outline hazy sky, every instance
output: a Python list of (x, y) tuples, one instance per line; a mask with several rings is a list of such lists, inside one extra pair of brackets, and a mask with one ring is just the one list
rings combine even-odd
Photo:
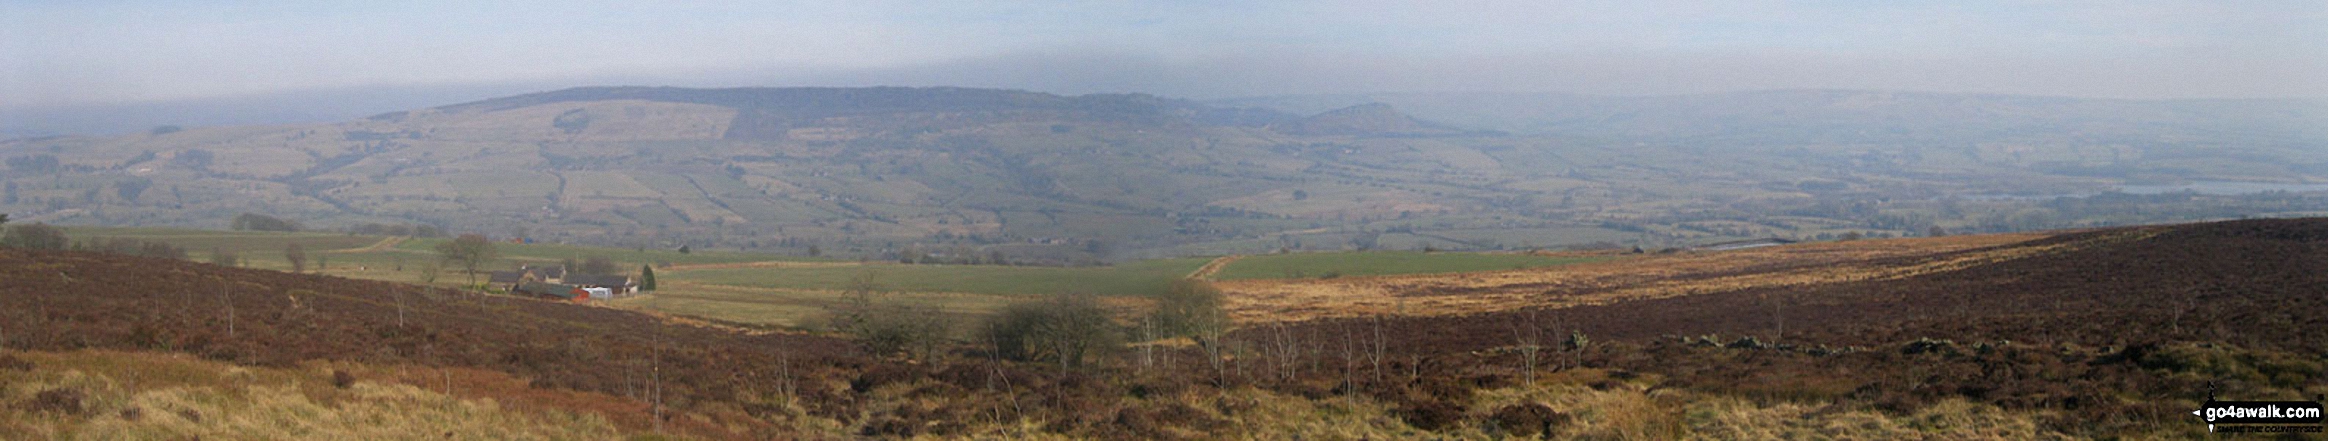
[(374, 87), (474, 87), (481, 84), (514, 84), (537, 89), (590, 85), (762, 86), (941, 85), (1018, 88), (1062, 93), (1143, 92), (1194, 98), (1310, 93), (1404, 91), (1528, 91), (1609, 94), (1662, 94), (1784, 88), (1898, 89), (2135, 98), (2328, 96), (2328, 1), (2085, 2), (1891, 1), (1431, 1), (930, 2), (853, 0), (825, 2), (365, 1), (237, 2), (71, 0), (0, 0), (0, 102), (16, 107), (194, 99)]

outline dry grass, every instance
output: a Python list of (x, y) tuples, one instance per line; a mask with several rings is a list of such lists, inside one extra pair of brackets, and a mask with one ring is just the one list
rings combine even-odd
[[(1576, 369), (1555, 374), (1540, 385), (1481, 390), (1470, 405), (1473, 423), (1456, 432), (1466, 438), (1495, 438), (1492, 429), (1480, 425), (1494, 409), (1516, 404), (1538, 403), (1575, 418), (1554, 432), (1552, 439), (1821, 439), (1846, 440), (1929, 439), (1966, 440), (2032, 440), (2072, 438), (2039, 427), (2037, 413), (2004, 410), (1997, 407), (1958, 400), (1943, 401), (1908, 415), (1891, 415), (1872, 410), (1787, 402), (1762, 403), (1730, 396), (1698, 393), (1677, 389), (1646, 387), (1655, 381), (1645, 378), (1609, 384), (1597, 369)], [(1584, 387), (1585, 383), (1601, 383), (1603, 388)]]
[(1891, 279), (1952, 270), (2067, 250), (2065, 245), (2014, 248), (2006, 245), (2047, 237), (2044, 233), (1989, 235), (1815, 243), (1722, 252), (1694, 252), (1652, 255), (1544, 268), (1476, 273), (1346, 278), (1319, 280), (1253, 280), (1216, 282), (1228, 295), (1227, 306), (1234, 320), (1245, 324), (1387, 314), (1398, 315), (1459, 315), (1534, 306), (1565, 307), (1770, 287)]
[(1789, 403), (1758, 405), (1737, 398), (1714, 398), (1692, 404), (1687, 413), (1694, 437), (1706, 439), (1822, 439), (1855, 440), (1920, 439), (1945, 440), (2026, 440), (2071, 439), (2068, 435), (2041, 429), (2032, 415), (1959, 400), (1942, 401), (1910, 415), (1895, 416), (1866, 410), (1822, 412), (1820, 406)]
[[(611, 439), (641, 431), (624, 429), (601, 414), (585, 408), (548, 408), (532, 404), (508, 405), (496, 398), (471, 398), (391, 381), (377, 381), (376, 372), (363, 372), (345, 389), (332, 385), (334, 367), (320, 364), (290, 369), (240, 367), (178, 355), (100, 351), (79, 351), (62, 353), (18, 352), (10, 354), (35, 365), (30, 371), (0, 370), (0, 427), (0, 439)], [(80, 398), (72, 405), (40, 408), (18, 404), (33, 401), (42, 391), (69, 390)], [(524, 384), (501, 377), (521, 390)], [(477, 387), (476, 392), (508, 388)]]
[[(1460, 433), (1433, 433), (1414, 428), (1393, 415), (1389, 407), (1370, 399), (1333, 397), (1313, 400), (1250, 389), (1239, 389), (1216, 395), (1194, 395), (1182, 398), (1190, 404), (1227, 420), (1224, 430), (1231, 439), (1362, 440), (1373, 439), (1468, 438)], [(1242, 409), (1232, 414), (1220, 413), (1221, 408)]]

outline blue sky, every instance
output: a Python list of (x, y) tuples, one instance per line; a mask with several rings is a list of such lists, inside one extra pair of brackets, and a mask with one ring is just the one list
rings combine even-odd
[(1141, 92), (1196, 98), (1286, 94), (1403, 91), (1485, 91), (1666, 94), (1790, 88), (1849, 88), (2141, 98), (2328, 96), (2328, 2), (1646, 1), (927, 2), (883, 1), (778, 2), (418, 1), (230, 2), (0, 1), (0, 106), (51, 106), (196, 99), (372, 87), (465, 87), (491, 83), (538, 89), (591, 85), (770, 86), (942, 85), (1018, 88), (1062, 93)]

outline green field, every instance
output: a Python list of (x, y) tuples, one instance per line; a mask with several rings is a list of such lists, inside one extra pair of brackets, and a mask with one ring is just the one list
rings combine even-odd
[(1140, 261), (1104, 267), (1027, 267), (972, 265), (903, 265), (881, 264), (857, 266), (770, 268), (732, 268), (672, 271), (672, 279), (714, 285), (786, 289), (837, 290), (845, 288), (853, 277), (870, 272), (879, 284), (892, 291), (915, 292), (945, 292), (1008, 296), (1026, 296), (1065, 293), (1084, 293), (1103, 296), (1149, 296), (1163, 292), (1173, 280), (1183, 277), (1210, 260), (1201, 258), (1184, 258)]
[[(824, 261), (820, 259), (772, 254), (719, 251), (702, 251), (687, 253), (657, 248), (638, 249), (542, 243), (516, 244), (502, 242), (495, 245), (501, 260), (512, 262), (554, 263), (567, 259), (581, 260), (591, 256), (604, 256), (630, 267), (648, 264), (660, 265), (666, 263), (680, 265), (756, 262), (771, 261)], [(395, 249), (414, 253), (433, 254), (434, 247), (452, 239), (446, 238), (415, 238), (398, 244)]]
[(1250, 256), (1241, 258), (1213, 275), (1214, 280), (1230, 280), (1441, 273), (1504, 270), (1551, 266), (1600, 260), (1587, 257), (1556, 257), (1521, 254), (1387, 251), (1300, 253)]
[[(1004, 266), (865, 264), (779, 255), (704, 250), (684, 254), (671, 250), (496, 242), (498, 258), (480, 271), (507, 270), (523, 263), (554, 263), (603, 255), (632, 271), (643, 265), (656, 265), (660, 291), (614, 302), (619, 306), (739, 322), (814, 328), (828, 307), (840, 300), (836, 293), (861, 274), (872, 274), (889, 300), (930, 307), (962, 324), (971, 323), (1013, 301), (1033, 296), (1072, 292), (1114, 297), (1145, 297), (1164, 291), (1171, 282), (1202, 266), (1210, 259), (1194, 258), (1139, 261), (1104, 267), (1018, 267)], [(120, 238), (166, 242), (186, 249), (190, 260), (209, 262), (213, 249), (236, 254), (242, 267), (287, 271), (292, 268), (283, 251), (295, 242), (306, 250), (308, 272), (344, 277), (420, 284), (429, 282), (424, 268), (440, 264), (434, 248), (450, 238), (407, 238), (326, 233), (297, 233), (76, 226), (64, 228), (73, 240)], [(431, 284), (453, 288), (471, 280), (458, 268), (441, 268)], [(802, 266), (772, 266), (768, 263), (798, 263)]]
[[(811, 329), (821, 328), (827, 315), (827, 308), (838, 304), (841, 298), (833, 292), (674, 283), (650, 295), (614, 300), (616, 306), (729, 321)], [(957, 324), (955, 332), (967, 332), (968, 326), (1016, 299), (1004, 296), (930, 292), (889, 292), (880, 297), (886, 302), (900, 302), (934, 309)]]
[[(75, 241), (130, 239), (165, 242), (185, 249), (190, 260), (211, 263), (214, 250), (235, 254), (243, 267), (287, 271), (293, 267), (284, 254), (289, 245), (299, 244), (308, 256), (306, 271), (336, 276), (410, 283), (428, 283), (423, 269), (440, 261), (433, 247), (452, 239), (444, 238), (407, 238), (329, 233), (300, 233), (69, 226), (63, 229)], [(630, 272), (646, 265), (680, 265), (821, 260), (783, 255), (712, 251), (680, 253), (673, 250), (599, 247), (557, 244), (515, 244), (503, 242), (494, 244), (499, 257), (480, 268), (480, 272), (512, 269), (521, 264), (559, 263), (569, 258), (578, 261), (594, 256), (608, 257)], [(468, 275), (456, 268), (444, 267), (433, 283), (442, 286), (457, 286), (469, 280)]]

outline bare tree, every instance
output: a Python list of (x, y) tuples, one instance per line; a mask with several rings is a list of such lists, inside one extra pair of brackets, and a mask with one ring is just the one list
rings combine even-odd
[(464, 269), (469, 277), (469, 285), (474, 287), (476, 274), (485, 264), (498, 256), (495, 246), (484, 235), (474, 234), (463, 234), (455, 239), (438, 245), (436, 249), (443, 261), (455, 264)]
[(234, 252), (215, 247), (211, 250), (210, 259), (210, 263), (221, 266), (238, 266), (239, 258)]
[(1373, 334), (1368, 356), (1369, 360), (1372, 364), (1376, 383), (1384, 381), (1382, 364), (1387, 348), (1387, 340), (1384, 334), (1384, 324), (1385, 318), (1379, 314), (1372, 316), (1371, 322)]
[(222, 303), (225, 307), (227, 321), (229, 333), (229, 340), (233, 340), (236, 334), (235, 317), (235, 310), (230, 291), (228, 287), (229, 281), (221, 277), (221, 297)]
[(661, 433), (663, 429), (663, 386), (660, 380), (660, 355), (663, 349), (662, 336), (664, 330), (661, 325), (657, 324), (653, 333), (654, 340), (652, 357), (650, 363), (650, 373), (651, 377), (650, 392), (653, 404), (653, 411), (654, 429), (657, 433)]
[(1300, 342), (1290, 329), (1280, 324), (1272, 324), (1268, 330), (1268, 336), (1271, 340), (1262, 348), (1265, 356), (1272, 352), (1276, 355), (1270, 357), (1276, 364), (1273, 374), (1281, 381), (1290, 380), (1297, 375), (1300, 364)]
[(1530, 309), (1513, 318), (1512, 328), (1514, 335), (1516, 349), (1521, 353), (1524, 364), (1524, 384), (1531, 386), (1535, 384), (1536, 364), (1539, 352), (1543, 349), (1541, 342), (1541, 335), (1542, 331), (1536, 319), (1537, 311)]
[(397, 302), (397, 325), (400, 329), (405, 326), (405, 318), (406, 300), (405, 302), (406, 293), (399, 289), (395, 294)]
[(1772, 340), (1773, 343), (1779, 342), (1784, 337), (1785, 327), (1785, 318), (1784, 309), (1785, 305), (1790, 298), (1783, 293), (1774, 295), (1770, 294), (1764, 294), (1765, 299), (1770, 305), (1772, 309), (1772, 316), (1774, 320), (1774, 330)]
[(1574, 330), (1571, 333), (1567, 343), (1568, 349), (1573, 352), (1574, 361), (1576, 366), (1582, 366), (1581, 361), (1585, 351), (1591, 342), (1588, 336), (1581, 330)]

